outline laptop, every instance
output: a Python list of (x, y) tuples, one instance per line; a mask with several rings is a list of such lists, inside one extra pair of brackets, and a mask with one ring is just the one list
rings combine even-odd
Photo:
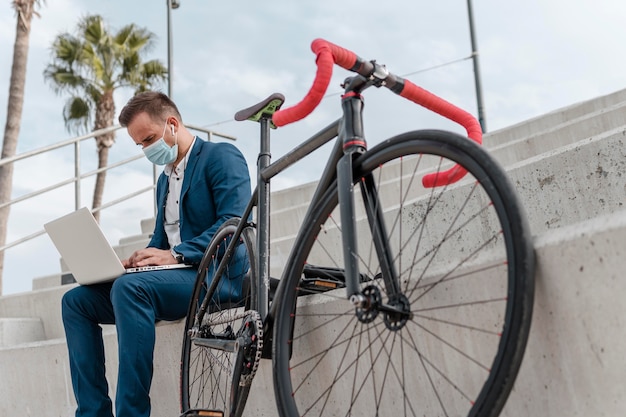
[(111, 281), (123, 274), (128, 273), (179, 268), (189, 268), (193, 265), (179, 264), (137, 267), (126, 269), (106, 238), (89, 209), (83, 208), (52, 221), (43, 225), (45, 229), (76, 281), (82, 285), (86, 285)]

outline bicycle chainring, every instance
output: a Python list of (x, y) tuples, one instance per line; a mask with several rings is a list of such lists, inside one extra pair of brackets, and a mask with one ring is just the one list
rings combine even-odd
[(237, 339), (239, 343), (239, 347), (237, 355), (242, 357), (235, 360), (235, 364), (241, 363), (241, 369), (236, 370), (232, 373), (236, 376), (239, 372), (239, 386), (246, 386), (250, 385), (258, 369), (262, 354), (263, 346), (263, 324), (259, 313), (253, 310), (249, 310), (244, 313), (245, 315), (240, 329), (237, 333)]
[(368, 300), (367, 307), (360, 307), (356, 309), (356, 315), (359, 320), (363, 323), (370, 323), (375, 320), (379, 313), (379, 307), (382, 302), (382, 299), (380, 291), (375, 285), (371, 285), (364, 288), (362, 293)]

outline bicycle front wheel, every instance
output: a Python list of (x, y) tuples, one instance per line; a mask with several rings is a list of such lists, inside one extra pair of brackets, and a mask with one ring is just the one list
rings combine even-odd
[[(343, 274), (344, 262), (336, 185), (331, 187), (319, 203), (294, 243), (294, 252), (284, 277), (287, 281), (277, 303), (274, 343), (274, 378), (278, 407), (282, 416), (498, 416), (512, 387), (522, 359), (529, 331), (534, 291), (534, 256), (528, 227), (515, 190), (498, 164), (479, 146), (458, 135), (440, 131), (416, 131), (397, 136), (368, 151), (354, 162), (354, 193), (358, 248), (352, 254), (358, 258), (361, 293), (367, 296), (368, 306), (356, 308), (347, 298)], [(438, 175), (456, 164), (469, 171), (460, 182), (432, 188), (423, 187), (421, 180), (426, 174)]]
[[(246, 226), (237, 238), (238, 244), (232, 256), (226, 259), (226, 249), (235, 235), (240, 219), (234, 218), (228, 220), (218, 229), (206, 250), (200, 265), (186, 320), (181, 363), (181, 407), (183, 412), (193, 409), (219, 411), (230, 417), (241, 416), (249, 393), (251, 383), (260, 357), (262, 326), (256, 308), (254, 297), (257, 273), (255, 251), (255, 235), (252, 227)], [(215, 290), (211, 292), (212, 282), (218, 282)]]

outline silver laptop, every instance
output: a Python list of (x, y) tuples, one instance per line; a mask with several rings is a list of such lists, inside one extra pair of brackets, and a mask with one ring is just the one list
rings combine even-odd
[(139, 267), (125, 269), (117, 255), (107, 240), (98, 224), (95, 220), (89, 209), (84, 207), (76, 211), (45, 224), (44, 227), (76, 281), (82, 285), (86, 285), (110, 281), (125, 273), (141, 272), (151, 270), (160, 270), (176, 268), (188, 268), (192, 265), (179, 264)]

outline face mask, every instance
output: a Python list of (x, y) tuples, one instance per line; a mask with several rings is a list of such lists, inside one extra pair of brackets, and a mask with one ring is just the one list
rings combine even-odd
[(162, 137), (154, 143), (142, 149), (146, 156), (148, 160), (157, 165), (164, 165), (172, 163), (176, 160), (178, 153), (177, 137), (175, 135), (175, 142), (174, 146), (170, 147), (164, 140), (165, 129), (167, 126), (166, 122), (163, 133)]

